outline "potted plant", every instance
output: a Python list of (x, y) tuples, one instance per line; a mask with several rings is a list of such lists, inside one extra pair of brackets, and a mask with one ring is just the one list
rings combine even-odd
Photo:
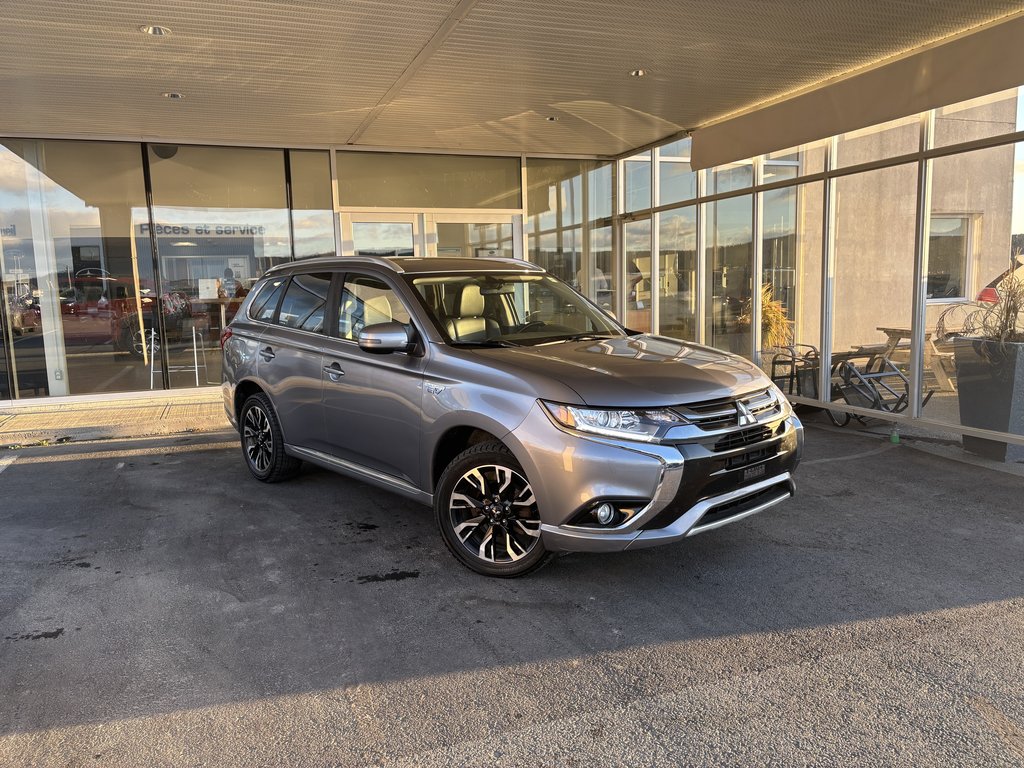
[[(938, 337), (953, 344), (959, 394), (960, 421), (962, 425), (1015, 434), (1024, 435), (1024, 281), (1011, 270), (994, 288), (995, 297), (989, 289), (982, 295), (995, 301), (978, 301), (954, 305), (944, 311), (937, 322), (936, 333)], [(965, 450), (1001, 461), (1024, 461), (1024, 446), (965, 435), (962, 440)]]

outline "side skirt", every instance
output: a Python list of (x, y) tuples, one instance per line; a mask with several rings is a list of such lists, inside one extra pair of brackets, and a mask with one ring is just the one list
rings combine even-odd
[(429, 506), (433, 505), (433, 495), (418, 489), (404, 480), (313, 450), (286, 444), (284, 449), (287, 454), (311, 463), (395, 493)]

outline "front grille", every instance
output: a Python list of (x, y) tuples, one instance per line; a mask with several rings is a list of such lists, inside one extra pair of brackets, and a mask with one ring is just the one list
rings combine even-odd
[[(683, 445), (684, 459), (683, 475), (675, 498), (663, 509), (641, 526), (645, 531), (665, 528), (702, 501), (733, 492), (739, 488), (761, 482), (792, 470), (799, 459), (797, 451), (798, 437), (796, 430), (785, 431), (785, 422), (780, 419), (778, 431), (771, 440), (743, 449), (722, 453), (712, 453), (709, 446)], [(764, 472), (748, 472), (749, 467), (764, 466)]]
[(772, 429), (767, 426), (756, 426), (739, 430), (729, 433), (717, 441), (712, 449), (716, 452), (726, 451), (754, 444), (769, 439), (772, 435)]
[(737, 398), (725, 398), (677, 406), (673, 408), (690, 422), (707, 431), (717, 430), (738, 425), (740, 413), (736, 403), (741, 402), (751, 414), (760, 421), (781, 413), (782, 406), (775, 393), (770, 387)]
[(728, 398), (681, 406), (674, 408), (689, 421), (706, 430), (712, 430), (736, 425), (738, 421), (738, 414), (734, 399)]
[(694, 527), (697, 528), (741, 514), (773, 498), (777, 498), (785, 488), (780, 485), (776, 485), (765, 489), (754, 494), (713, 507), (698, 520)]
[(760, 449), (729, 457), (726, 461), (725, 466), (727, 470), (742, 468), (747, 466), (770, 458), (778, 453), (778, 445), (774, 445)]

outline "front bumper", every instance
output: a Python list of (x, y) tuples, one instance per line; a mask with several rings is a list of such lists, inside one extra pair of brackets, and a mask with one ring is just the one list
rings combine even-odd
[[(566, 431), (556, 428), (539, 407), (508, 438), (531, 480), (541, 514), (542, 539), (549, 550), (578, 551), (621, 551), (665, 544), (745, 518), (788, 499), (795, 491), (792, 473), (799, 462), (803, 444), (803, 427), (791, 413), (763, 423), (767, 437), (729, 450), (715, 450), (721, 435), (710, 435), (704, 440), (675, 443), (649, 444), (608, 439)], [(632, 507), (636, 512), (622, 524), (606, 528), (580, 524), (581, 513), (604, 500)]]

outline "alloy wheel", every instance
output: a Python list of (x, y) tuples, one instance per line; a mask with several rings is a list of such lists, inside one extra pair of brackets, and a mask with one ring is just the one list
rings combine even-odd
[(246, 411), (243, 426), (243, 438), (247, 457), (255, 470), (260, 473), (264, 473), (269, 470), (273, 457), (274, 444), (270, 421), (266, 412), (258, 405), (254, 405)]
[(509, 467), (494, 464), (474, 467), (463, 475), (455, 484), (449, 500), (449, 514), (453, 532), (464, 548), (474, 557), (492, 564), (509, 564), (520, 560), (531, 552), (540, 541), (540, 519), (536, 501), (531, 486), (523, 475)]

